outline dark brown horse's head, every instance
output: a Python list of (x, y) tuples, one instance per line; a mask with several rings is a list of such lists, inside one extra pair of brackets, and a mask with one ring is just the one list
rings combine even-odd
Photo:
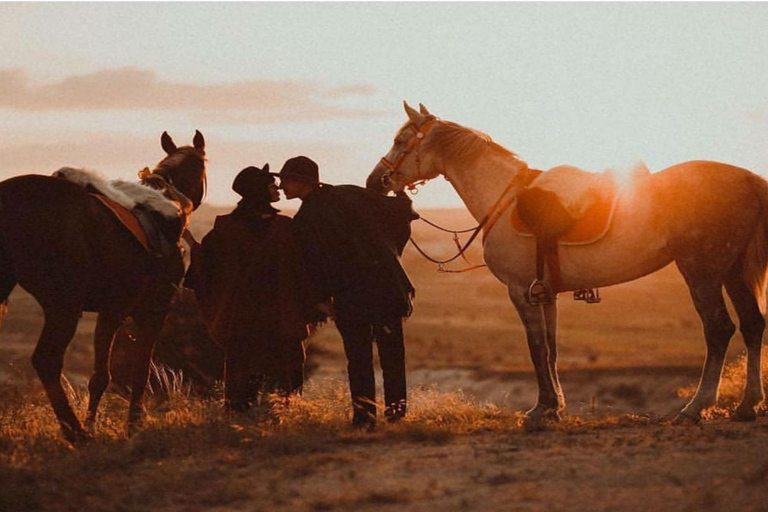
[(198, 209), (206, 193), (207, 185), (205, 149), (205, 141), (202, 133), (196, 130), (193, 140), (193, 146), (187, 146), (177, 147), (167, 132), (163, 132), (161, 139), (161, 146), (168, 156), (158, 163), (156, 167), (152, 172), (161, 176), (189, 199), (193, 205), (193, 209)]

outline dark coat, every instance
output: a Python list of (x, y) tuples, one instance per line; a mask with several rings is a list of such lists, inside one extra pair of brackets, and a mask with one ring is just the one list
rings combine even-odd
[(201, 244), (192, 254), (192, 262), (187, 279), (187, 286), (194, 289), (203, 315), (213, 338), (230, 352), (254, 356), (249, 372), (263, 373), (279, 379), (285, 369), (298, 363), (287, 359), (304, 355), (294, 347), (307, 337), (308, 315), (314, 305), (309, 299), (308, 279), (299, 247), (294, 236), (290, 218), (278, 214), (263, 220), (260, 215), (245, 216), (233, 214), (217, 216), (213, 230), (206, 235)]
[(412, 301), (415, 291), (398, 258), (410, 236), (410, 222), (416, 217), (407, 197), (384, 197), (370, 190), (352, 185), (329, 186), (325, 185), (303, 199), (301, 208), (294, 217), (294, 227), (305, 257), (318, 302), (327, 302), (332, 298), (337, 309), (344, 308), (369, 319), (377, 319), (409, 316), (412, 310)]

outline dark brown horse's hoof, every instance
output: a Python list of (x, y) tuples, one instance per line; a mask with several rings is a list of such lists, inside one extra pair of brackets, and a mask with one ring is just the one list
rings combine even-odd
[(142, 420), (135, 420), (133, 421), (129, 421), (126, 426), (126, 433), (129, 438), (134, 436), (139, 433), (143, 430), (145, 426), (145, 422)]
[(68, 442), (74, 446), (83, 446), (89, 443), (94, 440), (94, 436), (90, 433), (80, 428), (71, 429), (68, 425), (62, 425), (62, 432), (64, 437)]

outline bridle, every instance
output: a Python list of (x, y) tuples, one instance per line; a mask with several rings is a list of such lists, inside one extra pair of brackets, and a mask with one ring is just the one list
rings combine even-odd
[[(466, 258), (465, 253), (482, 231), (484, 239), (505, 211), (517, 200), (517, 193), (510, 194), (515, 188), (526, 185), (532, 178), (532, 174), (526, 164), (507, 184), (499, 196), (497, 200), (475, 228), (458, 231), (443, 228), (423, 218), (421, 220), (436, 228), (446, 232), (453, 233), (454, 239), (458, 252), (452, 257), (445, 259), (436, 259), (425, 253), (411, 236), (410, 241), (421, 255), (431, 262), (438, 264), (438, 271), (443, 272), (460, 273), (484, 267), (487, 265), (472, 265)], [(393, 183), (403, 182), (402, 173), (397, 170), (407, 155), (415, 151), (417, 169), (416, 180), (403, 184), (413, 195), (418, 192), (416, 187), (428, 182), (429, 178), (419, 178), (421, 174), (420, 144), (429, 130), (438, 120), (435, 116), (429, 116), (418, 128), (414, 122), (407, 126), (415, 135), (408, 140), (405, 147), (392, 162), (385, 157), (381, 158), (380, 163), (389, 169), (380, 178), (382, 187), (389, 189)], [(460, 257), (471, 266), (461, 270), (448, 270), (444, 266)], [(466, 243), (461, 245), (458, 239), (458, 233), (471, 233)]]
[(424, 184), (430, 179), (426, 178), (419, 178), (421, 165), (420, 151), (419, 151), (421, 143), (429, 129), (439, 120), (434, 116), (428, 116), (421, 126), (417, 127), (415, 123), (411, 123), (406, 127), (415, 133), (407, 142), (405, 147), (393, 161), (388, 160), (385, 156), (381, 158), (380, 163), (386, 167), (388, 171), (382, 174), (380, 179), (382, 187), (389, 188), (393, 182), (398, 183), (403, 183), (402, 174), (398, 169), (408, 154), (415, 151), (417, 170), (417, 179), (404, 185), (412, 194), (416, 194), (418, 191), (416, 187)]
[(162, 191), (170, 200), (177, 202), (179, 206), (182, 223), (185, 229), (188, 224), (188, 220), (193, 210), (193, 202), (173, 184), (172, 179), (156, 171), (151, 171), (146, 167), (138, 172), (139, 179), (145, 184)]

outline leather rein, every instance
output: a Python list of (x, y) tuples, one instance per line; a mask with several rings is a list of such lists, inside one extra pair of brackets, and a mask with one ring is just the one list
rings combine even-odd
[[(417, 243), (411, 235), (410, 241), (421, 255), (429, 261), (438, 264), (438, 271), (446, 273), (461, 273), (488, 266), (484, 264), (474, 265), (466, 258), (465, 254), (482, 230), (484, 239), (505, 211), (515, 202), (518, 194), (506, 195), (516, 186), (528, 183), (531, 177), (527, 166), (517, 173), (507, 184), (497, 200), (475, 228), (460, 230), (450, 230), (442, 227), (422, 217), (420, 219), (433, 227), (445, 232), (452, 233), (458, 252), (452, 257), (445, 259), (439, 259), (429, 256)], [(428, 116), (426, 121), (419, 128), (413, 122), (406, 127), (414, 132), (415, 136), (409, 139), (404, 150), (392, 162), (383, 156), (379, 162), (390, 170), (381, 176), (381, 185), (388, 189), (393, 182), (402, 182), (402, 173), (397, 170), (407, 155), (415, 150), (417, 162), (417, 176), (421, 176), (420, 170), (421, 162), (419, 148), (428, 130), (437, 122), (437, 118), (433, 116)], [(445, 269), (445, 265), (461, 257), (470, 267), (458, 270)], [(413, 194), (417, 193), (417, 187), (426, 183), (429, 179), (419, 178), (411, 182), (403, 185)], [(459, 243), (458, 233), (472, 233), (463, 246)]]

